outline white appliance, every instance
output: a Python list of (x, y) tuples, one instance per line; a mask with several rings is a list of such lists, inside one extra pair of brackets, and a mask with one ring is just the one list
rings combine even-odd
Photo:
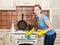
[(40, 42), (39, 37), (36, 36), (36, 32), (35, 32), (31, 35), (31, 39), (29, 41), (25, 36), (26, 32), (24, 31), (16, 31), (15, 34), (15, 45), (20, 45), (25, 44), (23, 45), (27, 44), (30, 45), (28, 44), (35, 45), (40, 45)]

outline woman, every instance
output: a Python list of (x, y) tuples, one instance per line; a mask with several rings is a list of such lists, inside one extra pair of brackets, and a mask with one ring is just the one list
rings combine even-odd
[(38, 26), (42, 28), (42, 30), (47, 30), (48, 31), (45, 36), (44, 41), (44, 45), (54, 45), (54, 42), (56, 37), (56, 33), (54, 29), (53, 28), (53, 27), (48, 18), (46, 15), (42, 14), (41, 13), (42, 9), (41, 11), (41, 6), (39, 5), (35, 5), (33, 9), (34, 9), (34, 13), (36, 16), (37, 21), (38, 25)]

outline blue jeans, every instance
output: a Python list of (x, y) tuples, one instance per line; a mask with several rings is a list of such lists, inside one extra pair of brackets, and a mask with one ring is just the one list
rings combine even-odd
[(44, 45), (54, 45), (54, 42), (56, 38), (56, 33), (55, 33), (51, 35), (46, 35), (44, 41)]

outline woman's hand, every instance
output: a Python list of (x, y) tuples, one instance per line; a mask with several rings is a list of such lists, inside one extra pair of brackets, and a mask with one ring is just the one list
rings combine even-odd
[(37, 34), (37, 36), (41, 36), (47, 33), (49, 31), (45, 30), (41, 30), (43, 31), (39, 31)]

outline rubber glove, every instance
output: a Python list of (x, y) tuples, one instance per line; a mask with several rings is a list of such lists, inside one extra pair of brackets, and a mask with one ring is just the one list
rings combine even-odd
[(38, 31), (37, 36), (41, 36), (47, 33), (49, 31), (45, 30), (43, 30), (39, 32)]
[(29, 36), (34, 32), (34, 28), (33, 28), (28, 32), (27, 32), (25, 37), (26, 37), (29, 41), (31, 37)]
[(26, 33), (26, 37), (27, 36), (31, 35), (34, 31), (34, 28), (33, 28), (28, 32)]

